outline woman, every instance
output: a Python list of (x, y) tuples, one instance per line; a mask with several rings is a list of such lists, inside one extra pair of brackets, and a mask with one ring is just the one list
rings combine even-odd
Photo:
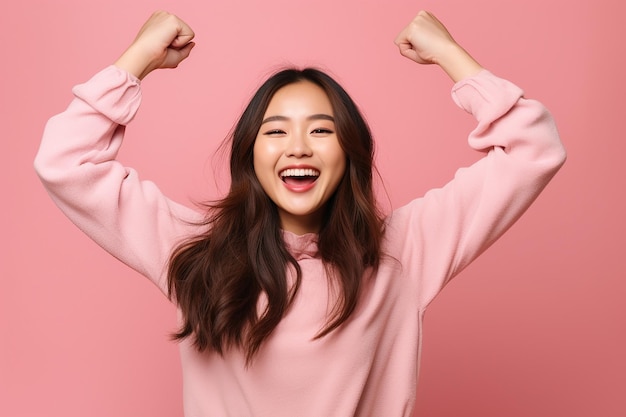
[(402, 55), (420, 64), (438, 64), (455, 83), (452, 94), (457, 104), (477, 117), (478, 125), (470, 135), (469, 144), (486, 155), (469, 168), (461, 169), (447, 186), (431, 191), (384, 218), (378, 212), (372, 192), (372, 140), (367, 125), (346, 92), (328, 76), (313, 69), (280, 71), (260, 87), (241, 117), (232, 136), (231, 165), (232, 184), (227, 196), (201, 213), (167, 200), (152, 183), (139, 180), (136, 172), (115, 161), (125, 129), (140, 105), (140, 80), (156, 69), (176, 67), (193, 49), (193, 31), (178, 17), (158, 11), (145, 23), (134, 42), (115, 63), (73, 90), (76, 97), (66, 111), (50, 119), (34, 166), (55, 201), (71, 220), (109, 252), (153, 281), (178, 307), (181, 327), (174, 337), (180, 340), (184, 385), (184, 404), (186, 416), (410, 416), (413, 410), (424, 310), (443, 286), (498, 238), (524, 212), (564, 162), (565, 154), (550, 115), (540, 103), (523, 98), (521, 89), (483, 69), (452, 37), (432, 13), (420, 12), (395, 40)]

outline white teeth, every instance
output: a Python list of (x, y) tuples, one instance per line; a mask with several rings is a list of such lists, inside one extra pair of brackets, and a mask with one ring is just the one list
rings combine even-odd
[(302, 177), (307, 176), (312, 177), (316, 177), (320, 175), (319, 171), (318, 171), (314, 169), (287, 169), (280, 172), (280, 176), (284, 178), (285, 177)]

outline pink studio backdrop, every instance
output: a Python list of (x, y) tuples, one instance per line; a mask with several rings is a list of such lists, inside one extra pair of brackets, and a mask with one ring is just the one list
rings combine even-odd
[(197, 31), (197, 48), (180, 69), (153, 74), (144, 83), (144, 105), (128, 132), (121, 158), (180, 202), (219, 196), (225, 176), (215, 178), (213, 164), (222, 169), (224, 160), (210, 157), (256, 86), (278, 64), (318, 65), (331, 71), (359, 102), (370, 122), (378, 142), (378, 164), (394, 208), (451, 179), (455, 170), (477, 158), (464, 141), (474, 122), (449, 100), (450, 81), (435, 68), (417, 66), (400, 57), (391, 41), (420, 8), (430, 9), (445, 22), (459, 41), (486, 67), (524, 87), (528, 96), (542, 100), (554, 113), (570, 156), (567, 164), (520, 222), (443, 292), (428, 312), (416, 415), (434, 417), (597, 416), (626, 416), (626, 269), (624, 259), (626, 223), (623, 112), (625, 57), (624, 3), (616, 0), (546, 1), (459, 0), (439, 1), (276, 0), (227, 2), (115, 0), (97, 2), (25, 0), (6, 7), (0, 17), (3, 46), (0, 85), (3, 147), (0, 285), (0, 417), (61, 416), (181, 416), (181, 379), (176, 346), (166, 338), (175, 325), (175, 310), (148, 281), (111, 258), (70, 224), (49, 200), (34, 174), (32, 163), (45, 121), (68, 105), (71, 88), (114, 60), (134, 37), (142, 21), (157, 7), (180, 14)]

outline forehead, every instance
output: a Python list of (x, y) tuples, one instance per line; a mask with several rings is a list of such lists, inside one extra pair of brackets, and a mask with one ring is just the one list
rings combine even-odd
[(319, 113), (333, 115), (333, 109), (329, 98), (325, 91), (317, 85), (309, 81), (300, 81), (300, 82), (289, 84), (279, 89), (272, 98), (265, 112), (265, 116), (281, 115), (291, 117), (295, 117), (299, 115), (309, 115), (315, 113)]

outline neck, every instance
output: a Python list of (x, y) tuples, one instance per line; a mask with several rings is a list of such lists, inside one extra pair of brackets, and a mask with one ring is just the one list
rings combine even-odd
[(284, 213), (281, 213), (281, 228), (286, 231), (293, 233), (297, 235), (302, 235), (310, 233), (318, 233), (321, 227), (321, 217), (320, 213), (316, 213), (306, 216), (296, 216)]

